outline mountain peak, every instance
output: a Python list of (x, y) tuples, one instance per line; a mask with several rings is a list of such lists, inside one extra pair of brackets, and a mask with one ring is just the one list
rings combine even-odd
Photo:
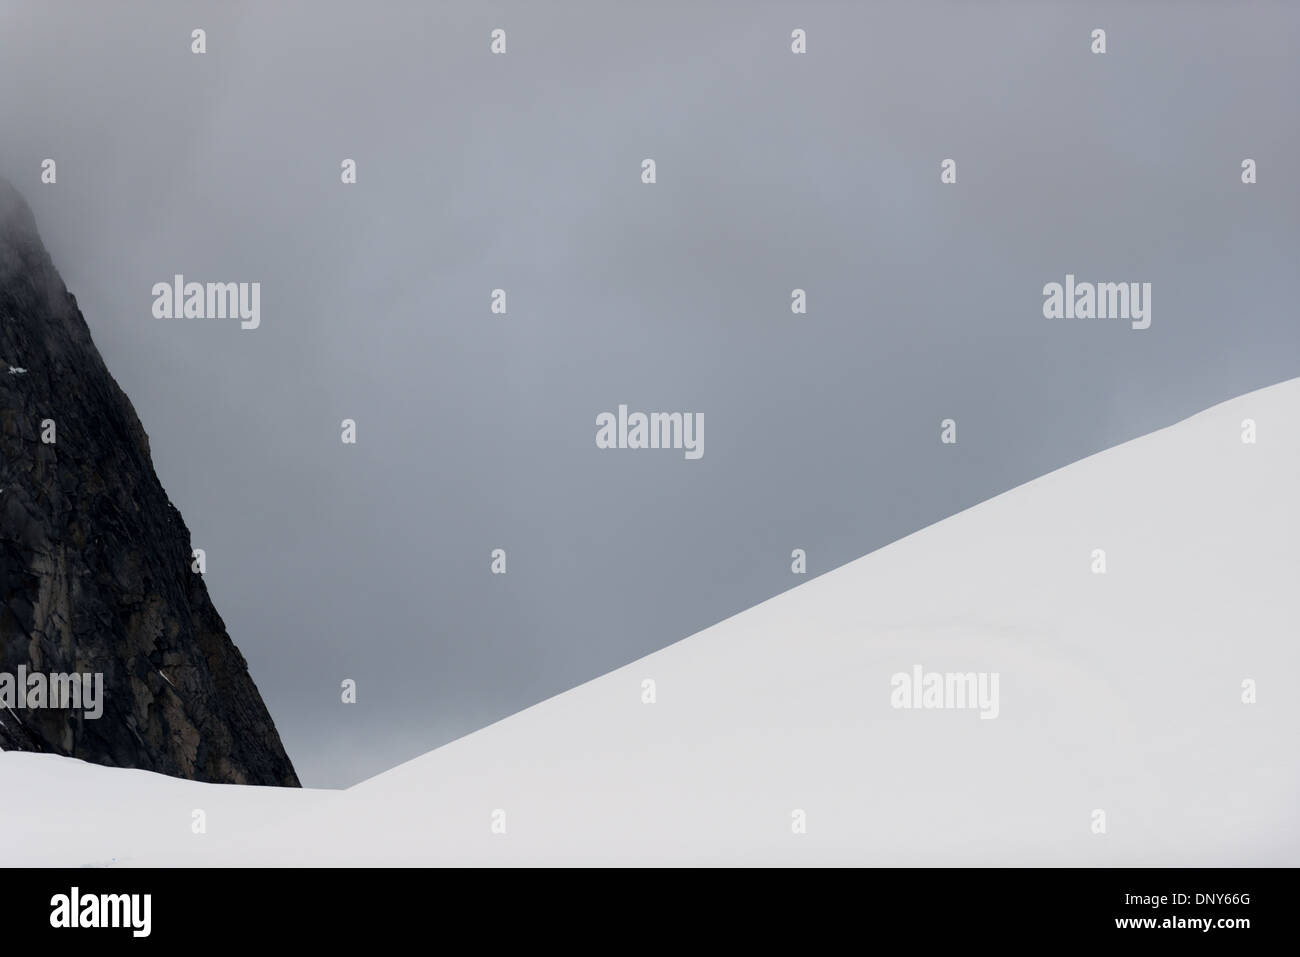
[(245, 662), (209, 598), (202, 574), (193, 570), (190, 533), (154, 473), (146, 434), (128, 398), (109, 374), (80, 312), (45, 250), (28, 204), (12, 185), (0, 178), (0, 749), (57, 753), (105, 765), (146, 769), (201, 781), (296, 786), (299, 782)]
[(36, 231), (35, 219), (30, 208), (22, 194), (4, 177), (0, 175), (0, 234), (7, 237), (17, 234), (35, 235)]

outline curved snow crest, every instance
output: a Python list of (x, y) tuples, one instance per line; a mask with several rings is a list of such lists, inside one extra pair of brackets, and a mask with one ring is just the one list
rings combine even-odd
[[(342, 792), (215, 787), (102, 768), (93, 773), (131, 779), (132, 806), (167, 807), (167, 839), (144, 818), (117, 827), (108, 811), (70, 847), (61, 827), (98, 790), (64, 781), (80, 763), (35, 755), (0, 754), (0, 813), (26, 819), (0, 839), (0, 861), (68, 864), (127, 856), (135, 863), (1014, 865), (1300, 865), (1300, 760), (1291, 741), (1300, 707), (1285, 678), (1300, 671), (1295, 633), (1300, 614), (1300, 378), (1227, 401), (1187, 420), (1054, 471), (792, 589), (676, 644)], [(963, 707), (896, 707), (894, 675), (924, 673), (999, 675), (997, 718)], [(188, 804), (209, 793), (222, 802), (202, 839), (190, 835)], [(1256, 442), (1243, 442), (1246, 419), (1253, 421)]]

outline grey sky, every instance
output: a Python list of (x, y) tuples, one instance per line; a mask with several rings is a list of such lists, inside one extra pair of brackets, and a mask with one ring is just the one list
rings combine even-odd
[[(1, 3), (0, 8), (0, 170), (27, 195), (53, 258), (149, 434), (159, 476), (208, 558), (208, 587), (265, 698), (305, 784), (343, 787), (677, 640), (794, 585), (789, 551), (805, 547), (813, 576), (1049, 470), (1299, 371), (1294, 284), (1300, 233), (1296, 178), (1300, 8), (1285, 4), (860, 4)], [(262, 326), (152, 319), (150, 286), (179, 272), (196, 281), (261, 281)], [(1042, 286), (1070, 272), (1083, 280), (1152, 282), (1153, 325), (1042, 319)], [(705, 414), (705, 456), (595, 449), (595, 416), (618, 407)], [(492, 288), (508, 290), (509, 316), (488, 314)], [(808, 289), (809, 315), (790, 315), (792, 288)], [(958, 420), (958, 446), (938, 443), (942, 418)], [(508, 575), (488, 573), (492, 548), (508, 549)], [(508, 55), (488, 54), (492, 28), (507, 29)], [(42, 158), (58, 160), (58, 185), (39, 184)], [(342, 158), (358, 160), (358, 185), (339, 184)], [(808, 30), (808, 55), (789, 53), (792, 28)], [(957, 160), (958, 184), (939, 184), (939, 161)], [(1259, 184), (1240, 184), (1242, 158), (1259, 162)], [(343, 417), (359, 422), (355, 448), (338, 440)], [(1107, 55), (1088, 52), (1093, 27), (1107, 29)], [(340, 704), (339, 682), (358, 681), (358, 704)], [(207, 29), (208, 53), (189, 53), (193, 28)], [(644, 157), (657, 160), (658, 184), (640, 184)]]

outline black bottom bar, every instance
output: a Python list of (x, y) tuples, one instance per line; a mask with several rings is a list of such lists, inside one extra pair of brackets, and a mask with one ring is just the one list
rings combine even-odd
[(211, 944), (271, 942), (335, 945), (355, 940), (372, 946), (409, 941), (503, 945), (515, 936), (528, 945), (582, 937), (605, 950), (640, 944), (664, 948), (711, 937), (731, 943), (824, 942), (907, 942), (923, 948), (936, 944), (1100, 940), (1162, 946), (1214, 941), (1215, 947), (1291, 937), (1287, 912), (1297, 873), (1292, 869), (1059, 869), (587, 870), (239, 869), (214, 870), (12, 869), (0, 871), (6, 944), (39, 937), (91, 946), (113, 941)]

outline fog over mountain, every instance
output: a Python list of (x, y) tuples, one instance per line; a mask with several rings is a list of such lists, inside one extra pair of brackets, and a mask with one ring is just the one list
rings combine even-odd
[(131, 404), (102, 362), (83, 316), (43, 246), (30, 210), (12, 185), (0, 178), (0, 749), (57, 753), (107, 765), (150, 770), (206, 782), (297, 786), (299, 782), (242, 655), (232, 642), (196, 567), (188, 529), (153, 472), (149, 441)]
[[(204, 584), (257, 684), (305, 784), (347, 787), (652, 652), (1014, 486), (1230, 398), (1296, 376), (1300, 345), (1293, 290), (1300, 243), (1295, 92), (1300, 86), (1300, 4), (692, 2), (137, 3), (0, 3), (0, 170), (23, 192), (105, 363), (137, 411), (159, 479), (208, 561)], [(260, 323), (154, 318), (154, 286), (185, 281), (260, 284)], [(597, 416), (619, 410), (702, 415), (705, 452), (597, 447)], [(1044, 318), (1044, 285), (1150, 283), (1149, 328), (1121, 320)], [(1090, 52), (1093, 29), (1107, 30), (1107, 53)], [(490, 52), (495, 28), (508, 32), (508, 53)], [(807, 314), (791, 313), (792, 290), (806, 290)], [(794, 28), (807, 31), (807, 54), (791, 53)], [(792, 574), (792, 550), (806, 552), (806, 575)], [(494, 289), (508, 293), (507, 313), (491, 312)], [(1258, 164), (1257, 183), (1241, 182), (1245, 158)], [(44, 160), (57, 161), (57, 183), (41, 182)], [(356, 444), (341, 442), (343, 419), (356, 422)], [(656, 160), (655, 185), (641, 182), (644, 159)], [(357, 162), (356, 184), (340, 180), (345, 159)], [(206, 30), (206, 53), (191, 53), (196, 28)], [(507, 574), (492, 574), (495, 549), (507, 555)], [(356, 704), (340, 700), (346, 679), (356, 681)]]

